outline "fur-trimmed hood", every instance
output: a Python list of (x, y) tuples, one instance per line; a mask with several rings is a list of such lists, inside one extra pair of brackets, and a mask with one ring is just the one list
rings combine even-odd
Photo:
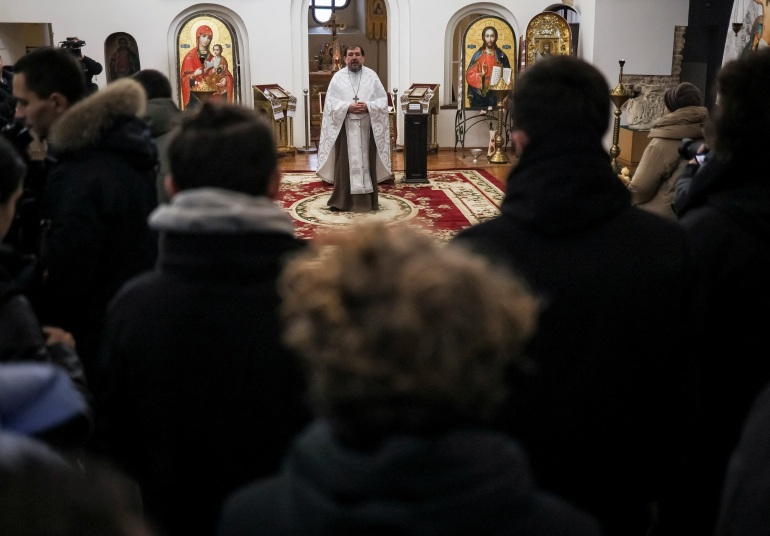
[(134, 119), (143, 122), (138, 118), (145, 114), (147, 98), (143, 87), (136, 81), (126, 78), (110, 83), (104, 88), (72, 106), (52, 127), (50, 141), (59, 154), (73, 153), (80, 150), (102, 146), (107, 138), (109, 133), (118, 126), (129, 123)]

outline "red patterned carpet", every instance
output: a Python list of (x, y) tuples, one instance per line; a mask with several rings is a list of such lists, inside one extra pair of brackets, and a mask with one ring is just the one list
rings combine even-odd
[(504, 185), (483, 170), (428, 171), (429, 184), (408, 184), (401, 182), (401, 174), (397, 174), (395, 183), (379, 184), (379, 211), (370, 213), (333, 212), (325, 205), (333, 188), (318, 178), (314, 172), (284, 172), (277, 202), (294, 218), (298, 237), (310, 239), (320, 232), (348, 227), (358, 222), (369, 221), (403, 222), (425, 231), (440, 240), (448, 240), (460, 230), (498, 215), (504, 195)]

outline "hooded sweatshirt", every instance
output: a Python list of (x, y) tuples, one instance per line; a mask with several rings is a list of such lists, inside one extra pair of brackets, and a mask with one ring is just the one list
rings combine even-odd
[(496, 534), (558, 535), (599, 534), (596, 522), (563, 501), (538, 491), (533, 482), (524, 454), (515, 443), (499, 434), (479, 430), (459, 429), (435, 437), (395, 436), (366, 451), (350, 448), (336, 439), (327, 421), (316, 421), (296, 441), (278, 477), (241, 489), (224, 506), (219, 536), (233, 536), (251, 534), (284, 535), (431, 535)]

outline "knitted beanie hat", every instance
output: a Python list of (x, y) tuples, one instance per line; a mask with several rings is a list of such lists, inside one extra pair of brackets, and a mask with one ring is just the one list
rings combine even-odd
[(664, 102), (667, 109), (672, 112), (680, 108), (691, 106), (700, 106), (702, 102), (702, 96), (700, 90), (692, 84), (687, 82), (683, 82), (668, 90), (664, 95)]

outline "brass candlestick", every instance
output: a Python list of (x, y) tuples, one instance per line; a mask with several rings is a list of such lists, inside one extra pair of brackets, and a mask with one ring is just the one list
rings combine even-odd
[(506, 98), (510, 93), (512, 89), (512, 82), (507, 83), (502, 79), (488, 90), (494, 93), (497, 99), (498, 115), (498, 121), (494, 143), (495, 150), (492, 155), (488, 159), (490, 163), (509, 163), (509, 159), (503, 150), (504, 144), (502, 132), (502, 128), (504, 120), (504, 102)]
[(615, 115), (613, 133), (613, 144), (610, 151), (611, 159), (611, 167), (616, 174), (620, 174), (620, 166), (617, 159), (621, 151), (618, 144), (619, 140), (620, 117), (622, 113), (621, 108), (631, 96), (631, 93), (624, 88), (622, 84), (622, 77), (625, 60), (619, 60), (620, 72), (617, 85), (610, 93), (610, 98), (616, 108), (614, 114)]

